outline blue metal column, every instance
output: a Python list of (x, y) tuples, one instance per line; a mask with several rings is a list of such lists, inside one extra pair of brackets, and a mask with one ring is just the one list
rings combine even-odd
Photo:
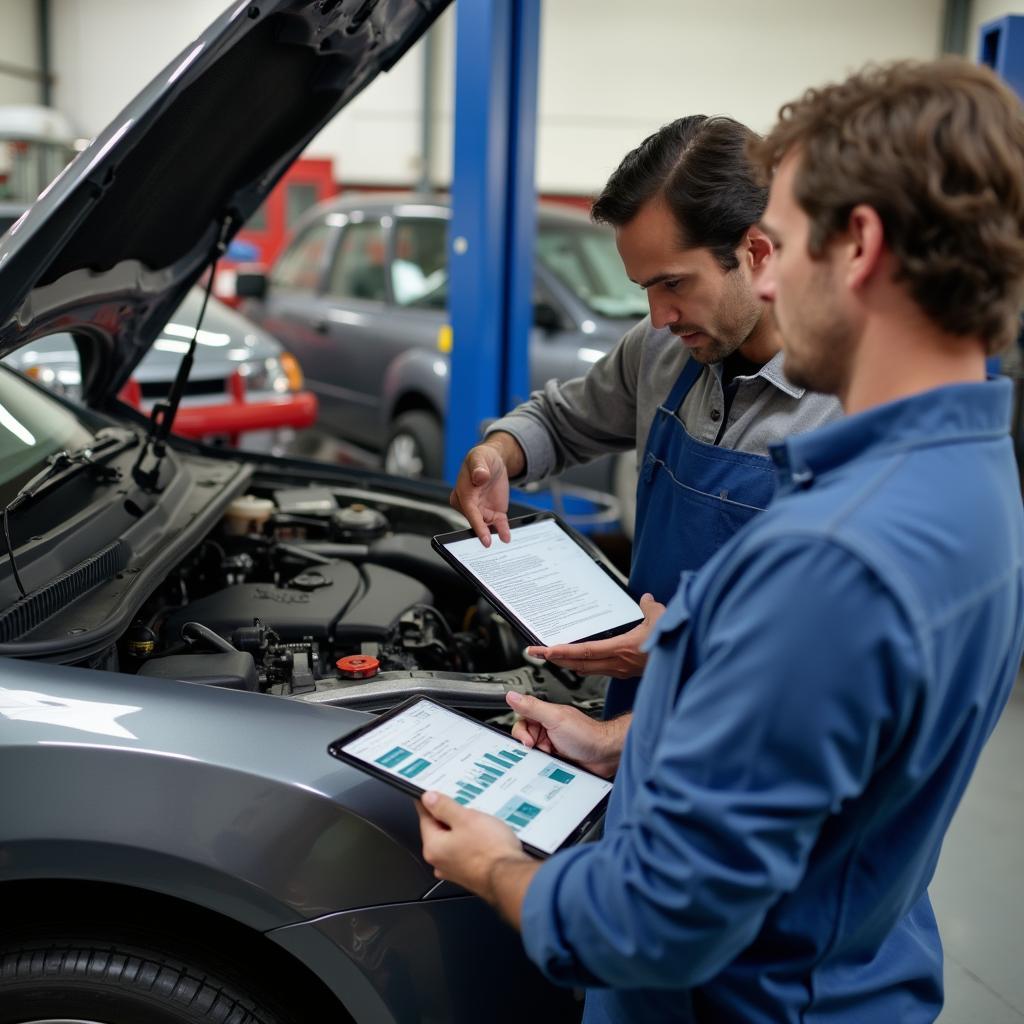
[(479, 440), (483, 426), (528, 395), (528, 349), (532, 320), (533, 258), (536, 212), (534, 176), (540, 0), (460, 0), (457, 4), (454, 166), (449, 251), (449, 313), (453, 335), (445, 450), (445, 476), (453, 482), (466, 451)]
[(979, 46), (978, 59), (979, 63), (989, 66), (1024, 99), (1024, 16), (1014, 15), (993, 20), (982, 25), (979, 31)]

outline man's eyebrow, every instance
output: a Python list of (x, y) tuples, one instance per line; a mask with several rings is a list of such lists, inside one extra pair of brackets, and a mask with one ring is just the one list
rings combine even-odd
[(647, 289), (657, 284), (670, 280), (682, 280), (693, 276), (688, 273), (677, 273), (665, 272), (657, 275), (643, 282), (639, 282), (639, 286), (643, 289)]

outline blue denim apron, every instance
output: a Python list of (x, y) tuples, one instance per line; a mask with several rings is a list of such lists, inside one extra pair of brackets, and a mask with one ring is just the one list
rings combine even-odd
[[(699, 569), (718, 549), (759, 512), (766, 508), (775, 491), (776, 472), (770, 458), (703, 443), (690, 436), (676, 414), (704, 367), (692, 357), (686, 363), (665, 402), (656, 410), (638, 479), (636, 521), (629, 589), (636, 599), (647, 592), (666, 605), (675, 593), (682, 571)], [(606, 719), (632, 709), (640, 679), (610, 680), (604, 711)]]

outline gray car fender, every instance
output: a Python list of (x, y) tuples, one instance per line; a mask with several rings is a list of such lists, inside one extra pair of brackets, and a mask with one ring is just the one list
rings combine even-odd
[[(450, 362), (447, 356), (438, 351), (428, 351), (421, 349), (408, 349), (400, 354), (388, 365), (382, 385), (381, 416), (381, 425), (384, 435), (396, 415), (407, 407), (422, 408), (425, 404), (431, 406), (443, 423), (445, 415)], [(418, 401), (410, 406), (405, 405), (408, 398), (413, 395), (418, 396)]]
[(114, 882), (183, 899), (263, 931), (355, 907), (419, 900), (436, 884), (420, 857), (417, 822), (409, 798), (328, 756), (327, 745), (367, 719), (363, 714), (199, 685), (0, 659), (0, 862), (0, 882), (47, 877)]

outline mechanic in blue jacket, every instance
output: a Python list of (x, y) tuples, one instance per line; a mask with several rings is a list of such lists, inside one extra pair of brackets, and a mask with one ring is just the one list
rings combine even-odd
[(686, 573), (652, 634), (648, 664), (626, 740), (617, 721), (596, 722), (574, 709), (509, 693), (523, 742), (568, 756), (615, 780), (604, 836), (541, 862), (528, 858), (505, 823), (431, 793), (419, 805), (425, 857), (441, 876), (481, 894), (519, 928), (530, 957), (556, 982), (587, 987), (586, 1022), (933, 1022), (942, 1005), (942, 950), (927, 892), (946, 829), (1014, 682), (1024, 648), (1024, 517), (1008, 427), (1011, 383), (985, 379), (985, 356), (1013, 340), (1024, 291), (1024, 117), (1017, 99), (988, 69), (948, 60), (871, 69), (784, 106), (778, 124), (754, 153), (774, 176), (763, 226), (776, 245), (758, 283), (782, 330), (788, 379), (840, 397), (848, 417), (776, 448), (780, 497), (697, 573)]

